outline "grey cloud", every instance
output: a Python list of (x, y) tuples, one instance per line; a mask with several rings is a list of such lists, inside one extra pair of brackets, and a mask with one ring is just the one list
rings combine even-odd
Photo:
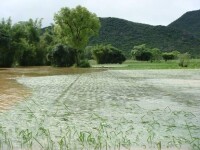
[(199, 9), (200, 4), (200, 0), (122, 0), (63, 0), (1, 0), (0, 11), (0, 18), (6, 18), (11, 17), (14, 22), (26, 20), (30, 18), (44, 18), (43, 22), (44, 26), (46, 26), (53, 22), (53, 15), (62, 7), (74, 7), (80, 5), (87, 7), (90, 11), (96, 13), (100, 17), (116, 17), (121, 18), (135, 22), (137, 22), (155, 25), (166, 25), (173, 21), (179, 17), (184, 13), (188, 11)]

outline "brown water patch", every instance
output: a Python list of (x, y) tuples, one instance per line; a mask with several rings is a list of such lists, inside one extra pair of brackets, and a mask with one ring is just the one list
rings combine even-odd
[(87, 73), (91, 72), (102, 71), (100, 69), (96, 69), (88, 68), (90, 69), (80, 68), (55, 68), (47, 66), (45, 66), (40, 67), (30, 67), (10, 68), (0, 68), (0, 112), (10, 109), (12, 106), (16, 105), (16, 103), (23, 100), (30, 95), (30, 90), (25, 87), (18, 83), (17, 83), (15, 79), (19, 77), (23, 77), (28, 76), (26, 77), (32, 76), (30, 77), (39, 76), (44, 76), (59, 75), (76, 74)]

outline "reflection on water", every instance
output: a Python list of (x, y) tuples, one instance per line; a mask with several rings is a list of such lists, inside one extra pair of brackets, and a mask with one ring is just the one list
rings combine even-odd
[(10, 68), (0, 68), (0, 112), (9, 108), (14, 105), (18, 102), (22, 100), (26, 97), (30, 95), (30, 91), (26, 88), (21, 85), (22, 84), (17, 83), (15, 79), (20, 77), (41, 76), (61, 75), (70, 74), (77, 74), (86, 73), (90, 72), (99, 71), (98, 69), (94, 69), (76, 68), (58, 68), (48, 67), (44, 66), (46, 67), (38, 67)]

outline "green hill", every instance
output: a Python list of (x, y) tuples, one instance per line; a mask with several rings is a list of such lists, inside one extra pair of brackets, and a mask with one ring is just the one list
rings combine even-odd
[(200, 10), (195, 10), (197, 11), (191, 11), (186, 13), (176, 20), (170, 24), (169, 23), (169, 27), (171, 27), (183, 30), (190, 32), (195, 35), (200, 39)]
[(115, 18), (100, 18), (101, 23), (101, 27), (100, 31), (99, 36), (91, 39), (89, 44), (92, 45), (105, 43), (106, 44), (111, 44), (116, 47), (124, 51), (128, 54), (133, 47), (133, 46), (141, 44), (147, 44), (147, 46), (152, 47), (160, 48), (163, 51), (167, 51), (178, 50), (182, 52), (189, 52), (193, 55), (199, 55), (200, 53), (200, 40), (193, 35), (193, 34), (175, 28), (163, 26), (153, 26), (145, 24), (136, 23), (121, 19)]

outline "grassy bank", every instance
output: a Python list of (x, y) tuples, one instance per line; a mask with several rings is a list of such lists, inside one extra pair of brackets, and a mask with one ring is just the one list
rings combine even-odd
[(140, 61), (130, 60), (125, 61), (123, 64), (96, 64), (96, 62), (94, 61), (90, 61), (93, 67), (107, 68), (128, 69), (199, 69), (200, 67), (200, 59), (191, 59), (188, 67), (180, 67), (178, 64), (178, 60), (172, 60), (165, 62), (166, 61), (154, 62), (149, 62), (143, 61), (145, 62)]

